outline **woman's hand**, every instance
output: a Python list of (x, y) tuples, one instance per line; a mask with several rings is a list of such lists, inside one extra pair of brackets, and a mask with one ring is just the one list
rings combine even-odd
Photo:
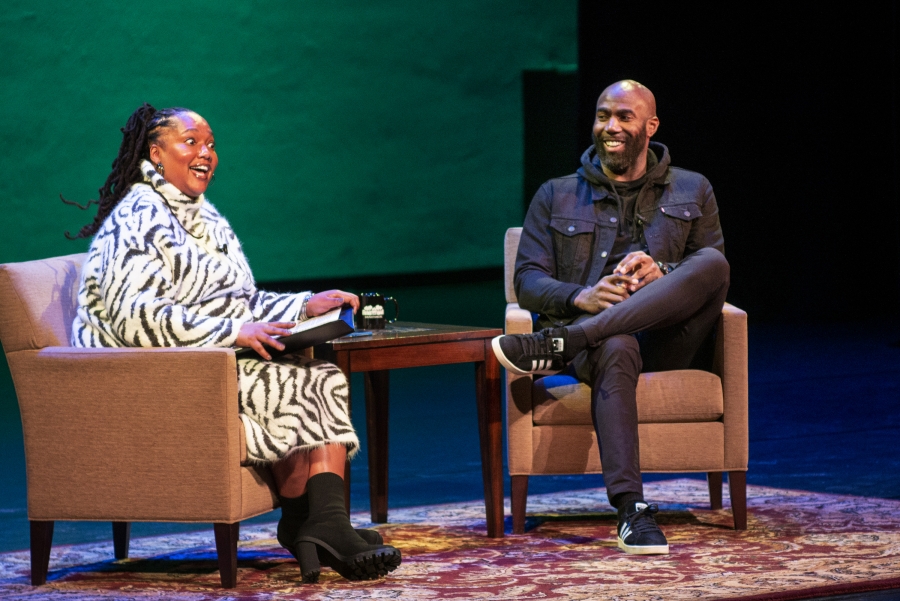
[(236, 343), (237, 346), (251, 348), (266, 360), (271, 360), (271, 356), (266, 350), (264, 345), (280, 350), (284, 350), (284, 344), (272, 337), (288, 335), (295, 324), (291, 322), (248, 322), (241, 326)]
[(306, 313), (307, 317), (314, 317), (325, 313), (335, 308), (348, 304), (353, 308), (354, 315), (359, 307), (359, 300), (357, 295), (339, 290), (329, 290), (312, 295), (307, 302), (306, 309)]

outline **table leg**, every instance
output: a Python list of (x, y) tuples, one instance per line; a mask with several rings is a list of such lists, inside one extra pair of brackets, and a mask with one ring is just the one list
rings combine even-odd
[(373, 523), (386, 523), (388, 510), (388, 428), (389, 406), (389, 370), (364, 372), (367, 428), (371, 519)]
[(503, 487), (502, 472), (502, 424), (500, 394), (500, 367), (491, 347), (491, 339), (485, 340), (484, 361), (476, 363), (476, 397), (477, 403), (482, 467), (488, 536), (492, 538), (504, 537)]

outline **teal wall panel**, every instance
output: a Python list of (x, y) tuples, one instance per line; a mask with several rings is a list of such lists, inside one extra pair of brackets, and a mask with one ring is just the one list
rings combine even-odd
[(75, 3), (6, 1), (0, 9), (0, 197), (4, 201), (0, 263), (82, 251), (88, 243), (66, 241), (61, 232), (78, 230), (93, 215), (60, 204), (58, 193), (80, 201), (95, 197), (121, 141), (119, 130), (135, 107), (146, 100), (158, 107), (183, 105), (204, 114), (216, 133), (221, 165), (207, 197), (229, 218), (243, 242), (258, 280), (271, 280), (460, 269), (500, 265), (502, 232), (522, 220), (522, 70), (572, 65), (576, 60), (576, 0), (559, 2), (480, 0), (424, 3), (407, 0), (311, 2), (185, 2), (164, 0), (136, 5), (110, 1)]

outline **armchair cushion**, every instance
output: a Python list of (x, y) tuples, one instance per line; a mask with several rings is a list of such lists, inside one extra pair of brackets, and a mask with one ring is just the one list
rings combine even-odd
[[(639, 423), (676, 423), (717, 421), (723, 416), (723, 400), (721, 379), (714, 374), (697, 370), (680, 370), (676, 371), (645, 373), (639, 377), (637, 389)], [(569, 375), (558, 374), (539, 379), (534, 382), (532, 391), (533, 421), (536, 426), (559, 425), (592, 425), (590, 388)]]

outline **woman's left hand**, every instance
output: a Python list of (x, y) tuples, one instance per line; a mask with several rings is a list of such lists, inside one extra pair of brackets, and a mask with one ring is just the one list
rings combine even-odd
[(339, 290), (329, 290), (312, 295), (307, 302), (306, 309), (307, 317), (314, 317), (325, 313), (335, 308), (346, 304), (351, 306), (355, 315), (359, 307), (359, 300), (357, 295)]
[(251, 348), (267, 361), (273, 359), (264, 346), (268, 346), (280, 351), (285, 349), (284, 344), (278, 341), (274, 336), (285, 336), (291, 333), (290, 329), (296, 325), (292, 322), (248, 322), (241, 325), (235, 345), (241, 347)]

